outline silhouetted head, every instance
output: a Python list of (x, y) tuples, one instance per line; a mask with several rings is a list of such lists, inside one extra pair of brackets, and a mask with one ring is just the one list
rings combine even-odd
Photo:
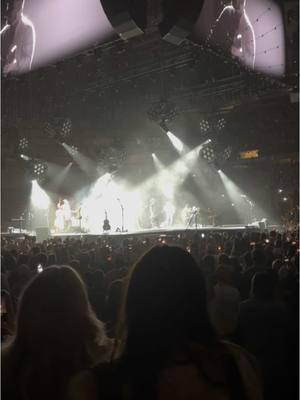
[(127, 333), (125, 348), (125, 354), (136, 357), (142, 357), (146, 354), (151, 357), (155, 356), (163, 358), (193, 342), (207, 344), (214, 342), (215, 334), (208, 317), (206, 289), (203, 275), (192, 256), (182, 248), (165, 246), (156, 246), (144, 255), (136, 265), (132, 271), (128, 287), (124, 314)]
[(254, 297), (258, 299), (263, 300), (271, 299), (273, 295), (274, 283), (274, 281), (272, 277), (269, 273), (265, 272), (257, 272), (252, 279), (251, 284), (251, 293)]
[(97, 347), (107, 340), (102, 323), (97, 320), (91, 309), (84, 285), (78, 274), (72, 268), (65, 266), (60, 267), (55, 266), (47, 268), (33, 278), (24, 291), (19, 306), (16, 333), (4, 350), (5, 358), (5, 379), (6, 385), (18, 385), (26, 398), (37, 398), (38, 393), (44, 398), (56, 398), (72, 374), (92, 365)]

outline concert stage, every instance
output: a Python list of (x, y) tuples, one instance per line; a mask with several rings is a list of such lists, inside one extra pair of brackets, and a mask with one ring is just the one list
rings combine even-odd
[[(258, 232), (261, 230), (259, 224), (255, 223), (250, 225), (234, 225), (212, 226), (185, 227), (181, 226), (174, 226), (170, 228), (139, 229), (134, 231), (118, 232), (81, 233), (79, 232), (73, 233), (69, 232), (63, 233), (52, 233), (48, 234), (48, 238), (59, 238), (63, 239), (70, 238), (84, 238), (87, 240), (94, 240), (101, 237), (105, 238), (109, 237), (120, 238), (142, 237), (142, 238), (151, 236), (168, 237), (179, 235), (184, 235), (189, 236), (196, 233), (203, 234), (228, 232), (229, 233), (250, 231), (253, 232)], [(21, 232), (12, 232), (1, 233), (1, 237), (20, 239), (27, 237), (36, 237), (37, 241), (44, 240), (45, 237), (41, 238), (40, 235), (33, 232), (28, 232), (25, 231)]]

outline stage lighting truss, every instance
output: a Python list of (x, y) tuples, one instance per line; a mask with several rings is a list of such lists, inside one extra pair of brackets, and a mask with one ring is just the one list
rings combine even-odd
[(67, 119), (63, 122), (60, 134), (63, 139), (66, 139), (70, 137), (72, 132), (72, 123), (70, 119)]
[(221, 131), (221, 130), (225, 128), (226, 124), (226, 119), (225, 121), (224, 117), (221, 117), (217, 122), (216, 126), (217, 130)]
[(148, 112), (148, 117), (152, 120), (160, 124), (173, 121), (178, 115), (179, 111), (175, 105), (169, 101), (164, 99), (162, 99), (158, 102), (154, 103)]
[(35, 177), (39, 179), (44, 177), (47, 171), (47, 165), (41, 162), (38, 161), (34, 163), (33, 168), (33, 173)]
[(27, 138), (25, 137), (24, 137), (20, 139), (19, 142), (19, 146), (20, 150), (26, 150), (29, 146), (29, 142)]
[(213, 147), (210, 144), (206, 146), (201, 150), (201, 155), (203, 159), (207, 160), (209, 162), (213, 162), (215, 159), (215, 152)]
[(210, 128), (209, 122), (206, 120), (201, 120), (200, 123), (200, 130), (204, 133), (206, 133)]

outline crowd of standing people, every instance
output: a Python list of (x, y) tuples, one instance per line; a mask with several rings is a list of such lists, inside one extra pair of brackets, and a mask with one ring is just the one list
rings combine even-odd
[(247, 230), (241, 232), (171, 234), (167, 236), (133, 237), (119, 238), (108, 236), (94, 240), (71, 238), (64, 239), (53, 238), (38, 244), (33, 238), (13, 239), (2, 237), (2, 287), (1, 291), (2, 347), (2, 394), (4, 399), (101, 399), (196, 399), (298, 399), (298, 330), (299, 241), (298, 232), (261, 232)]

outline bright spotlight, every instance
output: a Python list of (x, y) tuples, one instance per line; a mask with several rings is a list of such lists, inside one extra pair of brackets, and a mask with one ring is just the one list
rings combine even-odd
[(287, 201), (288, 199), (289, 198), (285, 197), (284, 196), (283, 201)]
[(153, 162), (158, 172), (159, 171), (160, 171), (164, 169), (166, 167), (163, 164), (158, 158), (155, 153), (152, 153)]
[(221, 169), (217, 169), (219, 170), (216, 172), (221, 173)]
[(172, 133), (169, 131), (168, 130), (167, 134), (172, 144), (179, 153), (182, 153), (184, 149), (184, 145), (182, 141)]
[(27, 161), (31, 160), (31, 158), (23, 154), (20, 154), (20, 157), (25, 160)]
[(46, 192), (41, 188), (37, 181), (38, 180), (33, 180), (32, 183), (31, 202), (34, 207), (41, 210), (47, 210), (49, 207), (50, 203), (50, 199)]
[(282, 193), (284, 191), (282, 189), (278, 189), (278, 193)]

